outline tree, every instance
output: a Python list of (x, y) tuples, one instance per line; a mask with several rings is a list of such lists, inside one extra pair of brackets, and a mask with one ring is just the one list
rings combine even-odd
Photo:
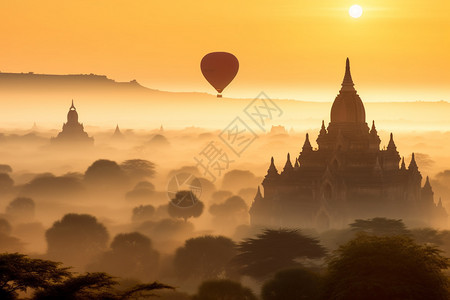
[(37, 291), (34, 296), (34, 300), (48, 300), (55, 299), (53, 300), (62, 299), (72, 300), (83, 299), (114, 299), (116, 295), (112, 289), (112, 287), (118, 283), (113, 278), (105, 273), (88, 273), (74, 277), (70, 276), (66, 280)]
[(139, 206), (134, 208), (132, 214), (132, 221), (135, 222), (139, 222), (151, 220), (153, 216), (155, 213), (155, 208), (151, 205), (141, 205)]
[(186, 222), (188, 218), (194, 217), (197, 218), (202, 214), (204, 206), (203, 202), (202, 202), (195, 196), (193, 192), (189, 191), (180, 191), (176, 193), (175, 198), (170, 201), (168, 208), (168, 212), (171, 217), (176, 218), (183, 218)]
[(11, 173), (13, 171), (11, 166), (6, 164), (0, 164), (0, 173)]
[(153, 177), (155, 174), (155, 164), (147, 160), (137, 159), (130, 159), (132, 160), (127, 160), (121, 163), (120, 167), (125, 173), (129, 177), (134, 181), (140, 181), (149, 178)]
[(226, 190), (221, 190), (214, 192), (212, 195), (212, 199), (214, 203), (218, 203), (222, 202), (233, 195), (234, 194), (230, 191)]
[(401, 219), (398, 220), (378, 217), (378, 218), (369, 219), (365, 220), (360, 219), (356, 219), (355, 222), (350, 224), (351, 229), (356, 232), (364, 232), (380, 236), (391, 235), (399, 235), (408, 234), (409, 232)]
[(254, 238), (248, 238), (240, 242), (237, 247), (238, 252), (237, 256), (232, 261), (242, 275), (247, 275), (260, 280), (264, 279), (282, 269), (290, 268), (303, 265), (297, 260), (302, 259), (318, 259), (323, 258), (326, 254), (325, 248), (320, 245), (318, 240), (304, 235), (296, 230), (290, 229), (282, 229), (276, 230), (270, 229), (266, 229)]
[(253, 173), (247, 170), (232, 170), (226, 173), (225, 173), (223, 178), (222, 185), (222, 189), (230, 190), (236, 192), (244, 188), (253, 187), (258, 185), (260, 181)]
[(18, 292), (25, 292), (29, 289), (34, 289), (34, 294), (32, 299), (39, 300), (43, 299), (47, 300), (58, 299), (74, 300), (78, 299), (89, 300), (99, 299), (110, 300), (139, 299), (150, 296), (154, 290), (163, 289), (174, 289), (173, 287), (157, 282), (140, 284), (136, 284), (124, 290), (120, 290), (113, 287), (119, 283), (112, 277), (105, 273), (89, 273), (78, 275), (70, 272), (68, 268), (60, 267), (61, 263), (47, 260), (35, 259), (30, 258), (22, 254), (15, 253), (13, 254), (0, 254), (0, 299), (18, 299)]
[(82, 266), (94, 256), (105, 250), (109, 237), (108, 233), (104, 225), (98, 222), (96, 218), (90, 215), (84, 214), (66, 214), (60, 221), (56, 221), (51, 228), (46, 231), (46, 238), (48, 246), (48, 255), (52, 258), (63, 261), (69, 265)]
[(317, 274), (309, 270), (299, 268), (295, 269), (288, 269), (276, 273), (274, 278), (264, 283), (261, 294), (263, 300), (275, 300), (294, 299), (299, 300), (303, 299), (308, 300), (315, 300), (321, 299), (323, 285), (322, 278)]
[(12, 230), (12, 228), (10, 224), (6, 219), (2, 218), (0, 218), (0, 234), (4, 234), (8, 235), (11, 234)]
[(256, 300), (256, 297), (249, 288), (243, 287), (240, 283), (228, 280), (210, 280), (202, 283), (198, 289), (197, 294), (192, 298), (195, 300), (252, 300)]
[(420, 244), (431, 244), (436, 246), (440, 246), (443, 245), (444, 241), (445, 232), (441, 232), (435, 229), (431, 228), (416, 228), (418, 229), (414, 229), (410, 230), (411, 235), (416, 242)]
[(218, 204), (211, 204), (209, 211), (214, 217), (213, 221), (217, 228), (224, 228), (228, 229), (229, 233), (233, 232), (236, 225), (246, 223), (248, 222), (248, 207), (245, 202), (241, 197), (237, 196), (232, 196), (226, 200), (222, 203)]
[(14, 182), (8, 174), (4, 173), (0, 173), (0, 193), (6, 193), (10, 191), (13, 187), (14, 186)]
[(101, 188), (106, 188), (110, 189), (112, 185), (113, 186), (122, 186), (127, 184), (128, 178), (125, 173), (118, 164), (114, 161), (102, 159), (96, 161), (90, 166), (88, 168), (85, 173), (85, 181), (94, 186)]
[(33, 198), (37, 197), (58, 199), (59, 201), (66, 198), (70, 196), (78, 198), (80, 194), (84, 193), (85, 189), (82, 183), (78, 178), (72, 177), (63, 176), (57, 177), (51, 174), (46, 174), (37, 176), (28, 183), (23, 186), (20, 191), (20, 195)]
[(328, 271), (325, 288), (325, 298), (340, 300), (365, 299), (369, 300), (376, 299), (443, 299), (450, 299), (448, 280), (442, 271), (450, 266), (448, 259), (441, 256), (440, 251), (433, 246), (422, 245), (416, 244), (409, 236), (375, 236), (362, 233), (355, 238), (335, 251), (328, 264)]
[(125, 233), (116, 235), (110, 246), (110, 250), (104, 253), (89, 266), (88, 269), (94, 271), (103, 271), (118, 276), (131, 277), (141, 279), (145, 279), (155, 275), (159, 258), (159, 253), (152, 248), (151, 240), (147, 237), (137, 232), (133, 232), (131, 233)]
[(15, 253), (7, 254), (0, 254), (0, 299), (17, 299), (17, 292), (25, 292), (29, 288), (37, 289), (42, 288), (46, 288), (53, 284), (61, 281), (70, 274), (67, 268), (60, 267), (61, 263), (38, 259), (32, 259), (22, 254)]
[(183, 244), (185, 240), (193, 236), (194, 232), (194, 226), (191, 222), (178, 219), (171, 219), (167, 218), (156, 222), (148, 221), (142, 223), (137, 226), (136, 230), (150, 237), (155, 241), (158, 246), (166, 252), (170, 252), (174, 251)]
[(180, 278), (184, 279), (188, 278), (209, 279), (217, 279), (222, 276), (226, 276), (229, 277), (233, 275), (230, 268), (229, 263), (236, 253), (236, 245), (231, 239), (221, 236), (204, 236), (190, 239), (185, 242), (184, 246), (177, 249), (174, 258), (174, 265)]
[(10, 235), (12, 231), (12, 228), (10, 224), (6, 219), (0, 218), (0, 252), (11, 252), (22, 251), (24, 246), (24, 243), (23, 243), (17, 238)]
[(35, 209), (35, 205), (34, 201), (30, 198), (24, 197), (17, 197), (9, 203), (5, 210), (7, 214), (11, 216), (14, 220), (18, 220), (22, 221), (26, 220), (29, 221), (34, 219)]

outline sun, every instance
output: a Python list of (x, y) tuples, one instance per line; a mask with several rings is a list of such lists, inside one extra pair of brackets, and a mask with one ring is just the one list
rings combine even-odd
[(362, 14), (363, 10), (361, 6), (359, 5), (352, 5), (349, 9), (349, 15), (354, 18), (359, 18)]

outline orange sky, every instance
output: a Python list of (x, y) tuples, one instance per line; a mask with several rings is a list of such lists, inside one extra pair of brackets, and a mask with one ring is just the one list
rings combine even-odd
[[(176, 1), (164, 0), (76, 0), (70, 1), (24, 0), (0, 2), (1, 37), (0, 42), (0, 68), (1, 72), (70, 73), (97, 73), (121, 81), (136, 79), (145, 86), (165, 90), (215, 92), (202, 77), (199, 67), (200, 60), (206, 53), (214, 51), (227, 51), (236, 55), (240, 61), (240, 72), (224, 94), (231, 97), (255, 97), (261, 90), (274, 98), (294, 98), (304, 100), (332, 101), (338, 91), (344, 70), (345, 58), (350, 57), (356, 87), (364, 101), (389, 100), (450, 100), (450, 0), (368, 0), (364, 1), (330, 0), (279, 0)], [(347, 11), (352, 4), (360, 4), (365, 11), (360, 19), (351, 18)]]

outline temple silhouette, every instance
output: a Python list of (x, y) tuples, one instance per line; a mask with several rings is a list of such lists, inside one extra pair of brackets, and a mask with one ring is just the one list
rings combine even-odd
[(67, 122), (63, 124), (62, 131), (55, 137), (51, 139), (52, 144), (67, 145), (93, 145), (94, 139), (87, 134), (84, 130), (83, 124), (78, 122), (78, 114), (74, 105), (73, 101), (72, 99), (72, 104), (67, 115)]
[(308, 134), (299, 155), (292, 164), (289, 153), (283, 170), (279, 173), (272, 157), (269, 169), (262, 183), (264, 190), (264, 196), (259, 187), (249, 212), (252, 225), (277, 226), (296, 226), (323, 229), (344, 227), (356, 219), (379, 217), (400, 218), (409, 224), (443, 226), (447, 224), (447, 214), (440, 201), (435, 204), (432, 187), (427, 176), (422, 188), (422, 176), (415, 161), (414, 152), (407, 168), (397, 151), (392, 132), (387, 148), (380, 151), (380, 141), (374, 121), (370, 129), (365, 119), (365, 108), (354, 86), (350, 71), (350, 65), (347, 57), (345, 74), (340, 92), (335, 99), (331, 109), (331, 121), (326, 129), (323, 121), (317, 140), (318, 149), (313, 149)]

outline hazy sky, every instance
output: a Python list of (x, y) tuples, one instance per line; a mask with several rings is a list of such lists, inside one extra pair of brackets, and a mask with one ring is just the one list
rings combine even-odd
[[(165, 90), (215, 92), (203, 78), (199, 68), (201, 58), (211, 51), (226, 51), (235, 54), (240, 62), (240, 71), (232, 84), (225, 90), (224, 95), (234, 97), (254, 97), (262, 90), (274, 98), (294, 98), (304, 100), (333, 101), (344, 73), (345, 57), (350, 57), (356, 87), (364, 101), (387, 100), (450, 100), (450, 0), (367, 0), (363, 1), (331, 0), (310, 1), (302, 0), (229, 0), (225, 1), (207, 0), (185, 1), (155, 0), (75, 0), (71, 1), (23, 0), (22, 1), (0, 1), (0, 16), (2, 32), (0, 43), (0, 68), (1, 72), (70, 73), (90, 73), (103, 74), (119, 81), (137, 80), (145, 86)], [(353, 4), (359, 4), (365, 9), (361, 18), (355, 20), (348, 15), (348, 8)]]

